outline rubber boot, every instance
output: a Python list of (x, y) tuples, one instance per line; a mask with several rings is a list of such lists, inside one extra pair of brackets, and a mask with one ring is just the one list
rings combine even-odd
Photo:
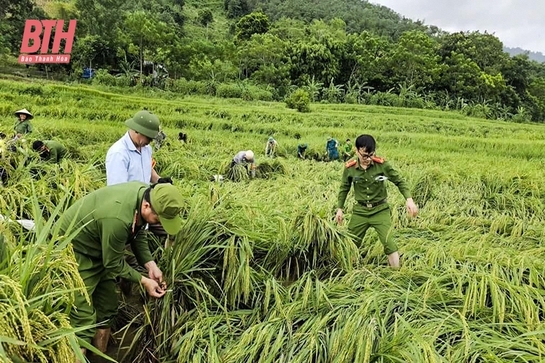
[(95, 335), (93, 339), (93, 346), (97, 348), (100, 352), (105, 353), (107, 349), (111, 329), (109, 328), (105, 328), (107, 329), (97, 329)]

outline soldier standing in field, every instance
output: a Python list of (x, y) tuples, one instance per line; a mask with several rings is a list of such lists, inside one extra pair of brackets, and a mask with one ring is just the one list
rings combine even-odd
[(357, 158), (346, 162), (338, 197), (337, 210), (335, 218), (338, 224), (342, 223), (344, 206), (347, 195), (353, 184), (356, 203), (353, 208), (353, 214), (348, 226), (349, 232), (355, 236), (358, 244), (362, 241), (369, 227), (375, 228), (382, 244), (390, 266), (399, 268), (399, 257), (398, 248), (393, 238), (390, 208), (387, 199), (386, 181), (388, 180), (396, 185), (406, 200), (406, 205), (409, 215), (413, 217), (418, 214), (418, 207), (414, 202), (407, 184), (393, 167), (385, 160), (375, 155), (376, 143), (372, 135), (360, 135), (355, 143)]

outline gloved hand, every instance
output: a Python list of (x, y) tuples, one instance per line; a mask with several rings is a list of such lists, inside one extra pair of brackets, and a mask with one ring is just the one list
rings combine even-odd
[(162, 177), (158, 179), (157, 184), (159, 184), (168, 183), (173, 184), (173, 181), (171, 177)]

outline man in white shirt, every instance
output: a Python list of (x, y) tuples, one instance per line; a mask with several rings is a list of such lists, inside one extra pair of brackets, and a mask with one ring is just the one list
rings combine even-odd
[(106, 173), (108, 186), (131, 181), (140, 181), (148, 184), (157, 182), (160, 177), (152, 166), (152, 149), (150, 145), (151, 141), (155, 139), (159, 133), (159, 120), (157, 116), (148, 111), (143, 110), (136, 113), (133, 118), (126, 120), (125, 125), (129, 127), (129, 131), (120, 139), (109, 148), (106, 157)]

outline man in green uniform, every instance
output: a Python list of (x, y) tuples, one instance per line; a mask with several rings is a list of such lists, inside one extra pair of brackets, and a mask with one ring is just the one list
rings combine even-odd
[(343, 147), (343, 159), (345, 162), (353, 156), (353, 153), (351, 141), (350, 139), (346, 139), (346, 141)]
[(346, 162), (338, 197), (336, 220), (338, 224), (342, 223), (345, 200), (353, 184), (356, 203), (353, 209), (353, 214), (348, 227), (349, 231), (357, 238), (360, 244), (369, 227), (375, 228), (384, 247), (385, 253), (388, 257), (390, 267), (399, 267), (399, 255), (397, 246), (393, 239), (392, 232), (392, 225), (389, 206), (387, 199), (386, 181), (388, 180), (396, 185), (406, 200), (406, 205), (409, 215), (413, 217), (418, 214), (418, 208), (414, 202), (407, 184), (393, 167), (385, 160), (375, 156), (376, 143), (372, 135), (361, 135), (355, 140), (357, 158)]
[(23, 134), (31, 133), (33, 129), (30, 121), (34, 117), (27, 109), (23, 109), (15, 112), (15, 116), (18, 118), (14, 126), (15, 133), (17, 138), (21, 138)]
[(39, 140), (34, 141), (32, 146), (33, 150), (39, 153), (41, 158), (45, 161), (49, 161), (55, 163), (60, 163), (61, 159), (66, 156), (67, 150), (62, 144), (54, 140), (47, 140), (43, 141)]
[[(83, 294), (76, 295), (75, 305), (77, 309), (73, 309), (70, 314), (71, 324), (75, 328), (87, 326), (99, 323), (99, 329), (87, 329), (77, 333), (79, 337), (89, 342), (93, 340), (93, 345), (102, 352), (106, 351), (110, 330), (110, 323), (117, 313), (118, 306), (115, 278), (119, 277), (142, 284), (150, 296), (160, 298), (166, 293), (166, 286), (162, 278), (162, 273), (153, 260), (148, 246), (147, 235), (143, 227), (148, 223), (153, 224), (160, 223), (167, 233), (175, 236), (181, 228), (181, 220), (180, 213), (183, 201), (182, 196), (175, 186), (169, 183), (149, 185), (141, 182), (128, 182), (105, 187), (97, 190), (80, 199), (64, 212), (59, 221), (62, 234), (68, 236), (77, 231), (71, 241), (78, 266), (78, 270), (86, 286), (91, 304), (88, 303)], [(142, 275), (126, 262), (124, 256), (125, 247), (129, 242), (139, 264), (146, 268), (148, 277)]]

